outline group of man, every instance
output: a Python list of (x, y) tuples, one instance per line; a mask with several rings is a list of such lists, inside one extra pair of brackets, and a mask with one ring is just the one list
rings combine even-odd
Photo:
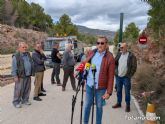
[(42, 101), (42, 99), (38, 96), (45, 96), (47, 95), (42, 92), (46, 92), (43, 87), (43, 79), (45, 68), (44, 64), (44, 60), (46, 60), (46, 57), (43, 52), (42, 46), (40, 42), (36, 43), (34, 47), (35, 47), (33, 52), (32, 55), (28, 52), (28, 45), (24, 42), (20, 42), (18, 48), (15, 53), (12, 57), (12, 75), (14, 78), (15, 86), (14, 90), (14, 94), (13, 105), (17, 108), (21, 108), (23, 103), (24, 104), (27, 105), (31, 105), (31, 103), (29, 101), (29, 97), (31, 90), (31, 76), (34, 76), (35, 74), (34, 89), (34, 95), (33, 99), (37, 101)]
[[(136, 71), (137, 65), (136, 57), (134, 56), (132, 52), (128, 51), (128, 47), (127, 43), (122, 43), (117, 54), (115, 58), (113, 56), (111, 52), (107, 49), (108, 43), (108, 39), (103, 36), (98, 38), (96, 44), (97, 44), (97, 48), (91, 51), (88, 56), (83, 62), (92, 64), (96, 65), (95, 79), (91, 68), (89, 69), (88, 74), (86, 80), (86, 94), (84, 110), (84, 116), (83, 123), (88, 124), (89, 120), (90, 112), (92, 106), (93, 100), (93, 87), (95, 90), (95, 94), (94, 99), (95, 97), (96, 111), (96, 124), (102, 124), (102, 119), (103, 107), (106, 99), (109, 99), (112, 94), (113, 90), (114, 76), (116, 80), (117, 94), (117, 103), (111, 108), (120, 108), (122, 101), (122, 89), (124, 84), (125, 92), (125, 101), (126, 103), (125, 112), (130, 112), (130, 102), (131, 78)], [(20, 44), (19, 47), (19, 55), (20, 59), (18, 63), (14, 63), (17, 59), (16, 55), (13, 56), (13, 66), (17, 64), (17, 69), (13, 69), (13, 74), (15, 81), (15, 92), (13, 104), (16, 106), (20, 101), (21, 103), (21, 99), (17, 93), (23, 93), (21, 97), (22, 97), (22, 103), (26, 104), (30, 102), (28, 102), (30, 90), (30, 76), (32, 75), (31, 71), (32, 65), (30, 64), (36, 57), (40, 53), (41, 62), (36, 59), (36, 63), (40, 63), (42, 65), (45, 58), (40, 50), (33, 54), (31, 59), (29, 54), (24, 55), (25, 50), (23, 49), (24, 45)], [(60, 44), (56, 43), (52, 51), (52, 60), (54, 64), (52, 73), (51, 78), (51, 83), (53, 84), (57, 83), (58, 86), (62, 86), (62, 91), (65, 91), (66, 84), (69, 76), (70, 77), (73, 90), (77, 90), (76, 89), (74, 74), (74, 70), (75, 62), (74, 57), (71, 51), (72, 47), (71, 43), (67, 48), (63, 54), (63, 59), (61, 55), (58, 50)], [(41, 89), (41, 84), (43, 80), (43, 72), (45, 69), (40, 66), (37, 68), (38, 72), (35, 72), (35, 77), (36, 75), (35, 82), (36, 88), (34, 91), (34, 99), (38, 99)], [(60, 72), (60, 65), (63, 65), (64, 75), (63, 84), (61, 84), (59, 76)], [(24, 92), (19, 91), (20, 87), (26, 87)], [(55, 82), (54, 76), (57, 80)], [(40, 82), (41, 83), (37, 83), (37, 81)]]

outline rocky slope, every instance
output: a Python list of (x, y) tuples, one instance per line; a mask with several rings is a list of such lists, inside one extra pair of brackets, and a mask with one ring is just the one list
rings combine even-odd
[(136, 56), (138, 60), (138, 68), (136, 73), (134, 77), (133, 85), (132, 91), (134, 95), (138, 100), (141, 107), (144, 113), (146, 112), (146, 102), (147, 102), (141, 94), (145, 92), (149, 92), (153, 91), (154, 93), (151, 97), (150, 95), (151, 101), (151, 102), (155, 104), (157, 109), (156, 114), (161, 117), (161, 120), (159, 120), (160, 124), (164, 124), (165, 122), (165, 98), (165, 90), (164, 92), (165, 84), (165, 47), (162, 43), (162, 45), (158, 44), (157, 43), (152, 36), (152, 31), (148, 30), (150, 31), (147, 31), (148, 39), (149, 39), (148, 48), (142, 49), (144, 50), (140, 49), (137, 45), (132, 46), (132, 49)]
[(15, 51), (16, 48), (19, 42), (25, 42), (30, 46), (28, 47), (32, 47), (35, 42), (38, 41), (42, 42), (46, 39), (47, 35), (46, 33), (42, 32), (32, 31), (34, 30), (28, 29), (16, 28), (11, 26), (5, 25), (0, 24), (0, 54), (10, 53), (11, 52)]

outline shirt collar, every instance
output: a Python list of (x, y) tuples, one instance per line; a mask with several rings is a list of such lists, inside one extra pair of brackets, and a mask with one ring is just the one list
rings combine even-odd
[(99, 53), (97, 49), (97, 53), (101, 55), (105, 55), (106, 51), (106, 50), (100, 53), (100, 51)]

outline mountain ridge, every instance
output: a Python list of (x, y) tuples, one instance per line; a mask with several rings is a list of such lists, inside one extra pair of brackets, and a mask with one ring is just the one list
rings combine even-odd
[(77, 25), (78, 30), (80, 33), (92, 35), (97, 36), (101, 35), (105, 36), (109, 39), (112, 40), (114, 38), (115, 34), (115, 33), (116, 32), (107, 30), (95, 29), (89, 28), (85, 26)]

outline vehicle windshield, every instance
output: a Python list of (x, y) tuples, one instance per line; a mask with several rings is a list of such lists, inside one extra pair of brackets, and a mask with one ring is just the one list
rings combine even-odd
[(61, 41), (59, 44), (59, 49), (60, 51), (64, 51), (67, 43), (69, 42), (67, 41)]
[(48, 40), (44, 42), (44, 50), (47, 51), (51, 51), (52, 50), (53, 42), (56, 42), (53, 40)]
[[(66, 43), (67, 45), (70, 41), (69, 41), (65, 39), (60, 39), (62, 40), (46, 40), (44, 43), (44, 51), (51, 51), (53, 47), (54, 42), (58, 42), (59, 44), (59, 50), (61, 51), (65, 51)], [(73, 42), (73, 45), (74, 44), (72, 49), (77, 48), (77, 42)], [(72, 43), (72, 42), (71, 42), (71, 43)]]

